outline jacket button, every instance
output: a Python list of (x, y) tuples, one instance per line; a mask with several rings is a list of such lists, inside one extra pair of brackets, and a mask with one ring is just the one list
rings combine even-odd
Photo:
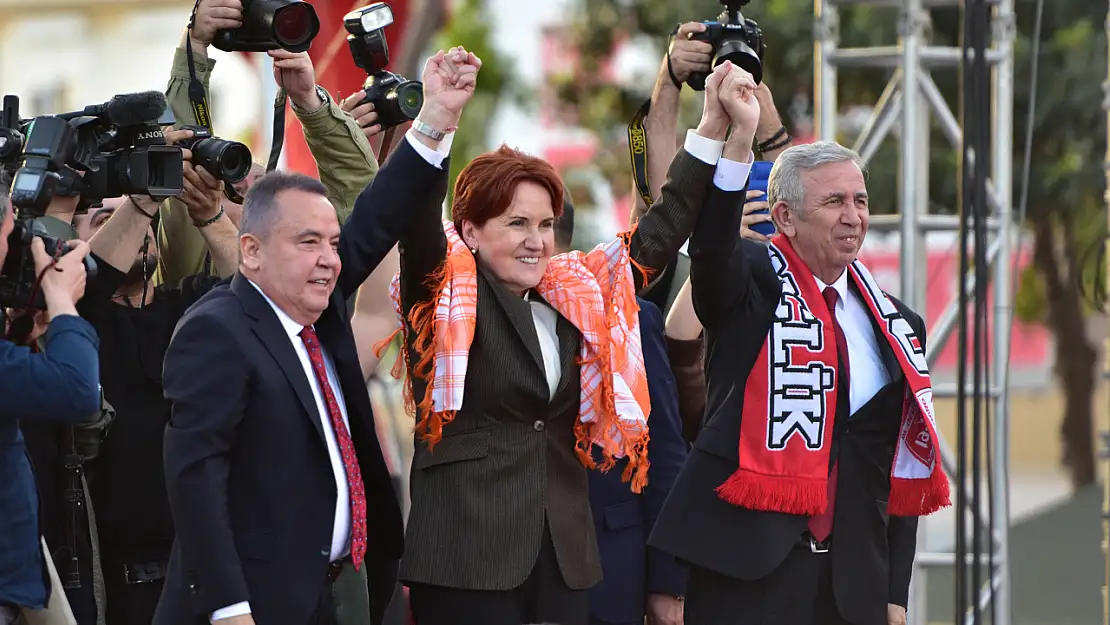
[(323, 556), (330, 556), (330, 546), (329, 548), (325, 548), (321, 550), (320, 555)]
[(545, 427), (545, 423), (541, 420), (536, 420), (533, 425), (535, 431), (540, 432), (544, 431)]

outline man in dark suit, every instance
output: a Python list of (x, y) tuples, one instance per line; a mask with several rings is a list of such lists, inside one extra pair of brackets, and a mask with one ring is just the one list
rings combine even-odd
[[(35, 265), (50, 321), (45, 337), (46, 351), (40, 355), (6, 340), (0, 340), (0, 445), (0, 540), (0, 625), (12, 624), (21, 608), (42, 609), (50, 598), (50, 589), (40, 536), (38, 492), (20, 428), (20, 421), (54, 421), (71, 423), (93, 417), (100, 408), (98, 338), (92, 326), (77, 315), (76, 303), (84, 294), (86, 275), (82, 262), (88, 251), (88, 244), (80, 243), (54, 263), (39, 239), (32, 246)], [(9, 199), (7, 182), (0, 175), (0, 265), (9, 254), (8, 241), (14, 227), (13, 210)], [(24, 250), (11, 250), (20, 255)]]
[[(708, 396), (705, 425), (655, 527), (649, 543), (690, 564), (685, 620), (700, 625), (905, 624), (918, 517), (947, 504), (948, 486), (939, 462), (931, 416), (931, 392), (924, 357), (924, 322), (897, 300), (883, 296), (856, 257), (868, 226), (867, 193), (858, 155), (836, 144), (823, 142), (789, 149), (777, 160), (767, 194), (780, 235), (769, 248), (738, 237), (742, 184), (711, 197), (690, 242), (695, 310), (706, 329)], [(775, 376), (790, 374), (808, 385), (810, 369), (799, 372), (799, 366), (819, 371), (815, 395), (795, 385), (780, 395)], [(765, 467), (775, 480), (768, 489), (751, 467), (764, 457), (773, 458)], [(824, 398), (826, 403), (777, 411), (784, 401)], [(748, 146), (725, 147), (725, 158), (743, 158)], [(902, 468), (918, 457), (922, 472), (908, 476)], [(808, 482), (797, 479), (804, 464), (815, 471)], [(813, 341), (789, 334), (817, 328)], [(781, 351), (767, 349), (777, 341), (796, 340)]]
[[(592, 471), (588, 474), (589, 497), (603, 572), (603, 580), (589, 591), (590, 625), (643, 625), (646, 615), (649, 625), (682, 625), (682, 600), (685, 593), (686, 572), (671, 555), (647, 546), (647, 537), (687, 456), (679, 419), (675, 380), (668, 361), (662, 313), (653, 303), (637, 297), (643, 354), (651, 403), (648, 484), (639, 496), (621, 481), (623, 461), (607, 473)], [(563, 212), (555, 224), (555, 241), (558, 254), (570, 250), (574, 226), (574, 210), (569, 191), (565, 189)]]

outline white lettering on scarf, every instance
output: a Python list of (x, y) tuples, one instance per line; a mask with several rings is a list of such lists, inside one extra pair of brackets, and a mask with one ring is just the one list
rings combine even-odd
[(823, 349), (823, 323), (813, 315), (799, 295), (800, 291), (779, 252), (771, 248), (771, 261), (783, 284), (782, 296), (776, 308), (771, 330), (770, 413), (767, 444), (769, 450), (784, 450), (792, 436), (800, 436), (809, 449), (822, 449), (827, 412), (826, 391), (835, 387), (835, 369), (817, 361), (798, 366), (791, 365), (791, 350), (800, 348), (820, 355)]

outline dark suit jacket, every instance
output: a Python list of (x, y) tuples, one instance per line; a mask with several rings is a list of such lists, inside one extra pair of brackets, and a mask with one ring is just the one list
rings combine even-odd
[(76, 422), (93, 416), (100, 408), (99, 368), (97, 359), (98, 337), (89, 322), (73, 315), (55, 317), (46, 333), (46, 353), (34, 354), (27, 348), (0, 340), (0, 438), (0, 602), (34, 608), (42, 608), (50, 595), (40, 541), (39, 500), (34, 476), (20, 428), (19, 421), (41, 421)]
[[(706, 329), (708, 398), (705, 423), (650, 539), (651, 544), (695, 565), (740, 579), (759, 579), (776, 569), (807, 528), (807, 517), (749, 510), (724, 503), (714, 491), (738, 467), (738, 443), (746, 379), (767, 336), (781, 289), (764, 246), (737, 238), (741, 192), (731, 193), (715, 190), (692, 238), (690, 248), (695, 309)], [(847, 400), (837, 409), (829, 464), (840, 460), (832, 552), (836, 603), (845, 619), (862, 623), (883, 623), (888, 602), (905, 606), (916, 544), (917, 519), (886, 516), (892, 458), (900, 424), (905, 378), (884, 336), (876, 338), (892, 381), (867, 404), (847, 419)], [(900, 302), (892, 299), (924, 344), (924, 322)]]
[[(168, 575), (154, 624), (196, 623), (218, 609), (249, 600), (256, 624), (307, 624), (325, 585), (333, 528), (336, 488), (320, 417), (309, 382), (290, 340), (269, 303), (241, 274), (205, 295), (182, 319), (168, 349), (164, 371), (165, 394), (172, 404), (164, 451), (169, 498), (177, 532)], [(368, 547), (366, 559), (373, 622), (379, 623), (395, 587), (396, 563), (404, 548), (401, 513), (376, 435), (371, 408), (348, 320), (347, 300), (386, 254), (410, 222), (410, 212), (388, 209), (402, 205), (415, 208), (437, 203), (443, 182), (411, 166), (422, 158), (403, 140), (371, 185), (361, 194), (342, 232), (338, 251), (344, 265), (329, 305), (314, 326), (323, 348), (333, 358), (366, 491)]]
[(685, 594), (686, 572), (673, 556), (647, 546), (647, 537), (686, 458), (687, 453), (679, 419), (675, 383), (667, 358), (663, 318), (658, 308), (648, 300), (639, 299), (641, 335), (651, 403), (649, 452), (649, 483), (641, 495), (634, 494), (620, 478), (625, 462), (619, 462), (610, 472), (589, 471), (589, 496), (605, 579), (591, 590), (589, 599), (591, 618), (608, 623), (643, 623), (647, 594), (660, 594), (681, 596)]
[[(464, 404), (432, 453), (421, 439), (416, 441), (411, 476), (411, 506), (406, 532), (406, 555), (401, 568), (402, 581), (477, 590), (509, 590), (523, 583), (534, 566), (546, 526), (550, 532), (563, 578), (571, 589), (587, 589), (601, 580), (601, 569), (588, 500), (587, 471), (576, 457), (574, 431), (579, 405), (578, 332), (562, 316), (556, 325), (562, 366), (560, 385), (551, 401), (529, 303), (505, 290), (485, 271), (478, 272), (477, 325), (464, 390)], [(631, 256), (641, 266), (660, 269), (671, 259), (693, 228), (715, 169), (682, 151), (672, 164), (661, 197), (639, 224), (631, 240)], [(415, 303), (430, 299), (426, 279), (442, 264), (447, 247), (438, 209), (429, 205), (401, 241), (401, 297), (406, 316)], [(414, 396), (422, 399), (427, 384), (414, 375)], [(411, 364), (418, 359), (409, 342)]]

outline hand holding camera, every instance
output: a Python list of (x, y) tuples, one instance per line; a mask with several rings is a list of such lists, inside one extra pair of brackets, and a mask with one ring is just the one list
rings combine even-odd
[(73, 241), (70, 250), (56, 260), (47, 252), (44, 241), (36, 237), (30, 245), (41, 290), (45, 300), (48, 313), (51, 320), (60, 315), (77, 314), (76, 304), (84, 294), (87, 276), (84, 260), (89, 252), (88, 243), (81, 241)]
[(678, 29), (672, 42), (668, 53), (672, 71), (676, 80), (680, 83), (687, 82), (694, 73), (707, 74), (711, 72), (711, 64), (713, 53), (713, 47), (709, 42), (693, 39), (693, 35), (705, 32), (707, 28), (706, 24), (702, 22), (689, 22), (681, 25)]
[(419, 118), (434, 128), (445, 132), (456, 127), (465, 106), (475, 92), (477, 76), (482, 64), (480, 58), (460, 46), (445, 52), (441, 50), (427, 61), (423, 72), (424, 94), (424, 105)]
[(367, 91), (360, 90), (344, 99), (340, 106), (343, 111), (351, 115), (362, 130), (367, 139), (371, 139), (382, 131), (375, 105), (372, 101), (367, 101)]
[(240, 28), (243, 24), (243, 6), (241, 0), (200, 0), (191, 32), (191, 37), (195, 45), (207, 47), (211, 45), (218, 32), (222, 30), (234, 30)]

